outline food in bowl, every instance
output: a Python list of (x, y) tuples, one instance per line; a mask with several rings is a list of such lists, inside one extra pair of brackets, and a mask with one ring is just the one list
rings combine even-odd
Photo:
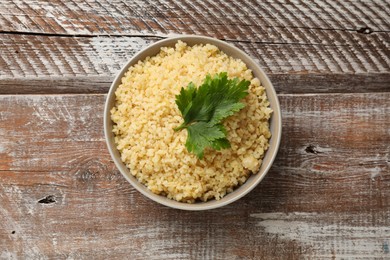
[[(110, 112), (113, 125), (114, 140), (123, 162), (134, 176), (151, 191), (177, 201), (191, 203), (198, 201), (218, 200), (244, 183), (252, 174), (256, 174), (261, 165), (264, 154), (268, 148), (271, 135), (269, 120), (272, 114), (264, 87), (261, 86), (259, 79), (253, 77), (252, 72), (243, 61), (229, 56), (210, 44), (198, 44), (191, 46), (179, 40), (174, 47), (162, 47), (158, 54), (140, 61), (129, 68), (115, 92), (116, 101)], [(222, 122), (231, 148), (218, 150), (206, 148), (202, 159), (187, 150), (185, 145), (188, 135), (187, 131), (174, 131), (184, 121), (175, 101), (181, 89), (191, 82), (197, 86), (202, 84), (207, 75), (215, 75), (224, 72), (231, 78), (237, 78), (250, 81), (248, 95), (241, 101), (245, 107)]]

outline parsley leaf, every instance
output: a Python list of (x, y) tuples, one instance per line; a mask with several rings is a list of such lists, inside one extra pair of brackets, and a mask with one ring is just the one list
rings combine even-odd
[(186, 143), (187, 150), (196, 154), (199, 158), (203, 158), (204, 147), (212, 147), (217, 150), (230, 147), (230, 144), (226, 138), (226, 133), (225, 135), (224, 127), (220, 124), (216, 125), (212, 125), (206, 122), (198, 122), (187, 127), (188, 137)]
[(188, 84), (187, 88), (181, 88), (180, 94), (176, 96), (176, 103), (183, 117), (184, 121), (181, 125), (175, 128), (176, 131), (186, 128), (188, 132), (188, 136), (185, 144), (188, 151), (196, 154), (199, 159), (203, 159), (204, 150), (207, 146), (219, 150), (229, 148), (230, 144), (226, 137), (227, 133), (222, 123), (223, 120), (242, 109), (246, 105), (238, 101), (248, 95), (248, 88), (251, 82), (244, 80), (240, 80), (236, 78), (229, 80), (225, 71), (212, 77), (207, 75), (202, 85), (197, 88), (192, 82)]

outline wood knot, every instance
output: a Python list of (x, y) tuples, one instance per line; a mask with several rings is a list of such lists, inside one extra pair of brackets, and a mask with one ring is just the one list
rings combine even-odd
[(54, 196), (52, 195), (50, 195), (38, 201), (38, 203), (44, 204), (48, 204), (55, 203), (56, 201)]
[(305, 148), (305, 152), (315, 154), (321, 153), (321, 152), (317, 150), (317, 149), (314, 145), (310, 145)]
[(371, 34), (373, 31), (371, 28), (367, 27), (363, 27), (357, 30), (358, 33), (367, 34)]
[(107, 172), (107, 167), (104, 163), (97, 159), (92, 159), (82, 162), (78, 168), (76, 174), (76, 179), (80, 182), (90, 183), (105, 176)]
[(126, 182), (124, 178), (122, 178), (121, 174), (114, 167), (116, 166), (112, 165), (109, 169), (107, 166), (107, 162), (101, 161), (97, 158), (91, 158), (81, 162), (75, 167), (74, 172), (74, 186), (87, 191), (91, 192), (96, 189), (97, 186), (102, 185), (104, 186), (114, 184), (114, 181), (119, 180)]

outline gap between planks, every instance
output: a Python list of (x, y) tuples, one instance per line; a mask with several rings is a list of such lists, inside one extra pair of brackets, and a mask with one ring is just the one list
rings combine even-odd
[[(343, 95), (348, 96), (356, 96), (356, 94), (363, 95), (375, 95), (388, 94), (388, 92), (376, 92), (354, 93), (348, 93), (332, 92), (328, 93), (278, 93), (277, 96), (280, 97), (304, 97), (325, 96), (331, 96), (335, 95), (339, 96)], [(51, 97), (59, 97), (63, 96), (67, 97), (76, 96), (86, 96), (84, 95), (93, 96), (105, 96), (109, 93), (55, 93), (39, 94), (29, 93), (27, 94), (0, 94), (0, 98), (5, 97), (10, 97), (14, 96), (19, 97), (42, 97), (46, 96)]]
[[(167, 34), (159, 33), (152, 34), (148, 33), (140, 34), (135, 33), (129, 34), (91, 34), (71, 34), (57, 33), (35, 32), (22, 32), (4, 31), (0, 31), (0, 35), (17, 35), (54, 37), (79, 38), (89, 38), (108, 37), (117, 38), (126, 37), (151, 38), (156, 38), (156, 40), (160, 40), (165, 39), (172, 37), (177, 37), (185, 35), (192, 35), (190, 34), (168, 33)], [(334, 44), (312, 43), (293, 42), (273, 41), (245, 40), (243, 39), (233, 39), (226, 37), (219, 37), (219, 39), (227, 42), (234, 43), (253, 43), (257, 44), (278, 45), (286, 45), (319, 46), (349, 46), (346, 44)], [(359, 30), (339, 30), (333, 29), (311, 28), (306, 28), (304, 29), (317, 30), (337, 31), (354, 32), (359, 32)], [(376, 31), (369, 34), (378, 33), (386, 33), (390, 31)], [(295, 28), (302, 28), (300, 27), (292, 27)]]

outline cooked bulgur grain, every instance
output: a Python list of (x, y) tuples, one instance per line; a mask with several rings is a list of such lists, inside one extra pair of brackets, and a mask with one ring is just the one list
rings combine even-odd
[[(230, 57), (211, 44), (190, 46), (183, 42), (179, 41), (174, 48), (163, 47), (157, 56), (149, 57), (131, 67), (122, 79), (122, 83), (116, 90), (116, 103), (111, 112), (111, 117), (114, 124), (113, 130), (117, 147), (121, 154), (121, 158), (134, 176), (154, 193), (164, 195), (174, 200), (192, 203), (198, 200), (206, 201), (213, 198), (218, 200), (238, 186), (244, 183), (251, 174), (257, 172), (261, 164), (263, 156), (269, 145), (268, 140), (271, 135), (268, 122), (272, 112), (269, 106), (264, 87), (260, 86), (260, 82), (257, 78), (253, 78), (252, 73), (241, 60)], [(185, 144), (187, 136), (187, 131), (176, 132), (172, 130), (184, 121), (175, 103), (175, 96), (179, 93), (182, 86), (186, 87), (191, 80), (198, 86), (202, 83), (207, 74), (213, 75), (222, 72), (227, 72), (229, 78), (237, 77), (252, 81), (249, 90), (249, 94), (242, 102), (246, 103), (246, 107), (234, 115), (225, 120), (224, 124), (228, 132), (228, 138), (232, 148), (219, 151), (206, 148), (204, 158), (200, 160), (186, 150)]]

